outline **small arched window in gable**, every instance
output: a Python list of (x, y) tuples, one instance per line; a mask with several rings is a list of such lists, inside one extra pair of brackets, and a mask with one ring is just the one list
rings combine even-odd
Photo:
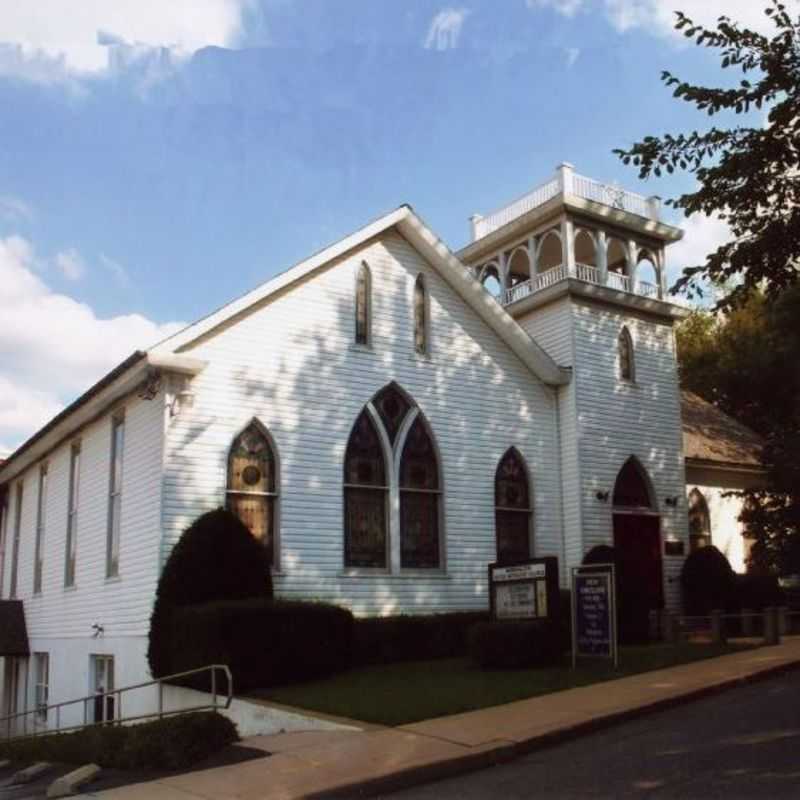
[(428, 310), (427, 295), (423, 276), (421, 274), (417, 276), (414, 288), (413, 306), (414, 318), (414, 347), (416, 352), (421, 355), (427, 354), (429, 345), (428, 338)]
[(234, 441), (229, 453), (226, 500), (228, 509), (238, 517), (249, 529), (255, 538), (262, 542), (272, 565), (276, 563), (276, 506), (278, 499), (277, 463), (274, 450), (266, 431), (255, 419)]
[(380, 438), (369, 412), (365, 408), (358, 417), (350, 435), (346, 450), (344, 466), (345, 540), (345, 567), (387, 568), (387, 513), (388, 491), (386, 464)]
[(709, 509), (704, 495), (695, 487), (689, 494), (688, 503), (688, 510), (690, 545), (690, 552), (711, 545), (711, 533)]
[(531, 557), (530, 541), (532, 510), (528, 477), (524, 461), (519, 452), (513, 446), (504, 455), (498, 465), (495, 477), (495, 512), (497, 559), (499, 563), (508, 563), (524, 560)]
[(366, 263), (362, 261), (357, 274), (355, 300), (355, 344), (370, 345), (371, 323), (371, 273)]
[(634, 382), (635, 376), (634, 351), (632, 338), (627, 327), (623, 327), (618, 337), (618, 353), (619, 375), (620, 379)]
[(407, 434), (400, 464), (400, 544), (402, 568), (438, 568), (440, 564), (439, 541), (440, 499), (441, 491), (438, 459), (433, 440), (421, 414), (418, 414)]

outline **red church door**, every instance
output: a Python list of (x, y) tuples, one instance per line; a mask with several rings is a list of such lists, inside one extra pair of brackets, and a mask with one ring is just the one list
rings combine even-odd
[(634, 601), (634, 607), (626, 609), (625, 620), (621, 619), (620, 625), (627, 624), (634, 639), (646, 639), (648, 634), (650, 610), (663, 608), (663, 582), (660, 531), (660, 518), (656, 515), (623, 514), (615, 513), (613, 517), (614, 531), (614, 545), (617, 555), (618, 581), (624, 588), (624, 595)]

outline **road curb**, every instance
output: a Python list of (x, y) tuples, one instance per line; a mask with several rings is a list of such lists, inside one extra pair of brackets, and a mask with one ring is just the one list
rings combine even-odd
[(307, 799), (369, 797), (392, 792), (506, 763), (535, 751), (549, 748), (579, 737), (608, 728), (621, 723), (717, 694), (736, 687), (753, 683), (800, 668), (800, 659), (794, 661), (764, 668), (752, 673), (722, 680), (713, 684), (688, 691), (680, 696), (658, 699), (624, 711), (610, 713), (551, 732), (535, 736), (520, 742), (506, 743), (475, 753), (469, 753), (438, 763), (412, 767), (366, 781), (352, 783), (333, 789), (305, 795)]

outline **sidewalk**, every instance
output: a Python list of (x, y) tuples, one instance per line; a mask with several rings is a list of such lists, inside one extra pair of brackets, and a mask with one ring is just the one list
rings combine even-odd
[(273, 753), (269, 758), (180, 775), (84, 796), (115, 800), (146, 797), (150, 800), (263, 800), (322, 796), (359, 797), (409, 786), (504, 761), (531, 750), (633, 716), (689, 700), (747, 681), (764, 677), (800, 663), (800, 637), (788, 637), (781, 644), (569, 690), (499, 706), (394, 728), (374, 728), (363, 731), (297, 733), (248, 738), (244, 743)]

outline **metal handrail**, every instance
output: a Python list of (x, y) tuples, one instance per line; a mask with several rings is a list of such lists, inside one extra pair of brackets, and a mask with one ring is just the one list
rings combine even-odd
[[(233, 683), (232, 674), (228, 666), (223, 664), (214, 664), (123, 687), (106, 692), (98, 692), (78, 698), (44, 706), (37, 706), (32, 709), (5, 716), (0, 718), (0, 732), (5, 727), (6, 735), (5, 742), (83, 729), (99, 725), (120, 724), (145, 719), (156, 718), (195, 711), (229, 709), (233, 698)], [(178, 679), (210, 671), (212, 703), (165, 711), (163, 700), (163, 685)], [(151, 713), (123, 717), (120, 712), (122, 705), (122, 695), (127, 692), (154, 686), (158, 686), (158, 710)], [(103, 717), (106, 716), (107, 698), (116, 698), (116, 717), (92, 722), (87, 721), (88, 704), (100, 699)], [(62, 728), (60, 724), (62, 708), (79, 704), (83, 704), (84, 723)], [(27, 718), (31, 715), (44, 715), (46, 720), (51, 709), (56, 711), (56, 726), (51, 727), (46, 723), (37, 730), (36, 718), (34, 716), (32, 733), (27, 731)], [(217, 670), (222, 670), (227, 680), (227, 690), (224, 704), (218, 703)], [(11, 737), (12, 722), (22, 718), (24, 733)]]

